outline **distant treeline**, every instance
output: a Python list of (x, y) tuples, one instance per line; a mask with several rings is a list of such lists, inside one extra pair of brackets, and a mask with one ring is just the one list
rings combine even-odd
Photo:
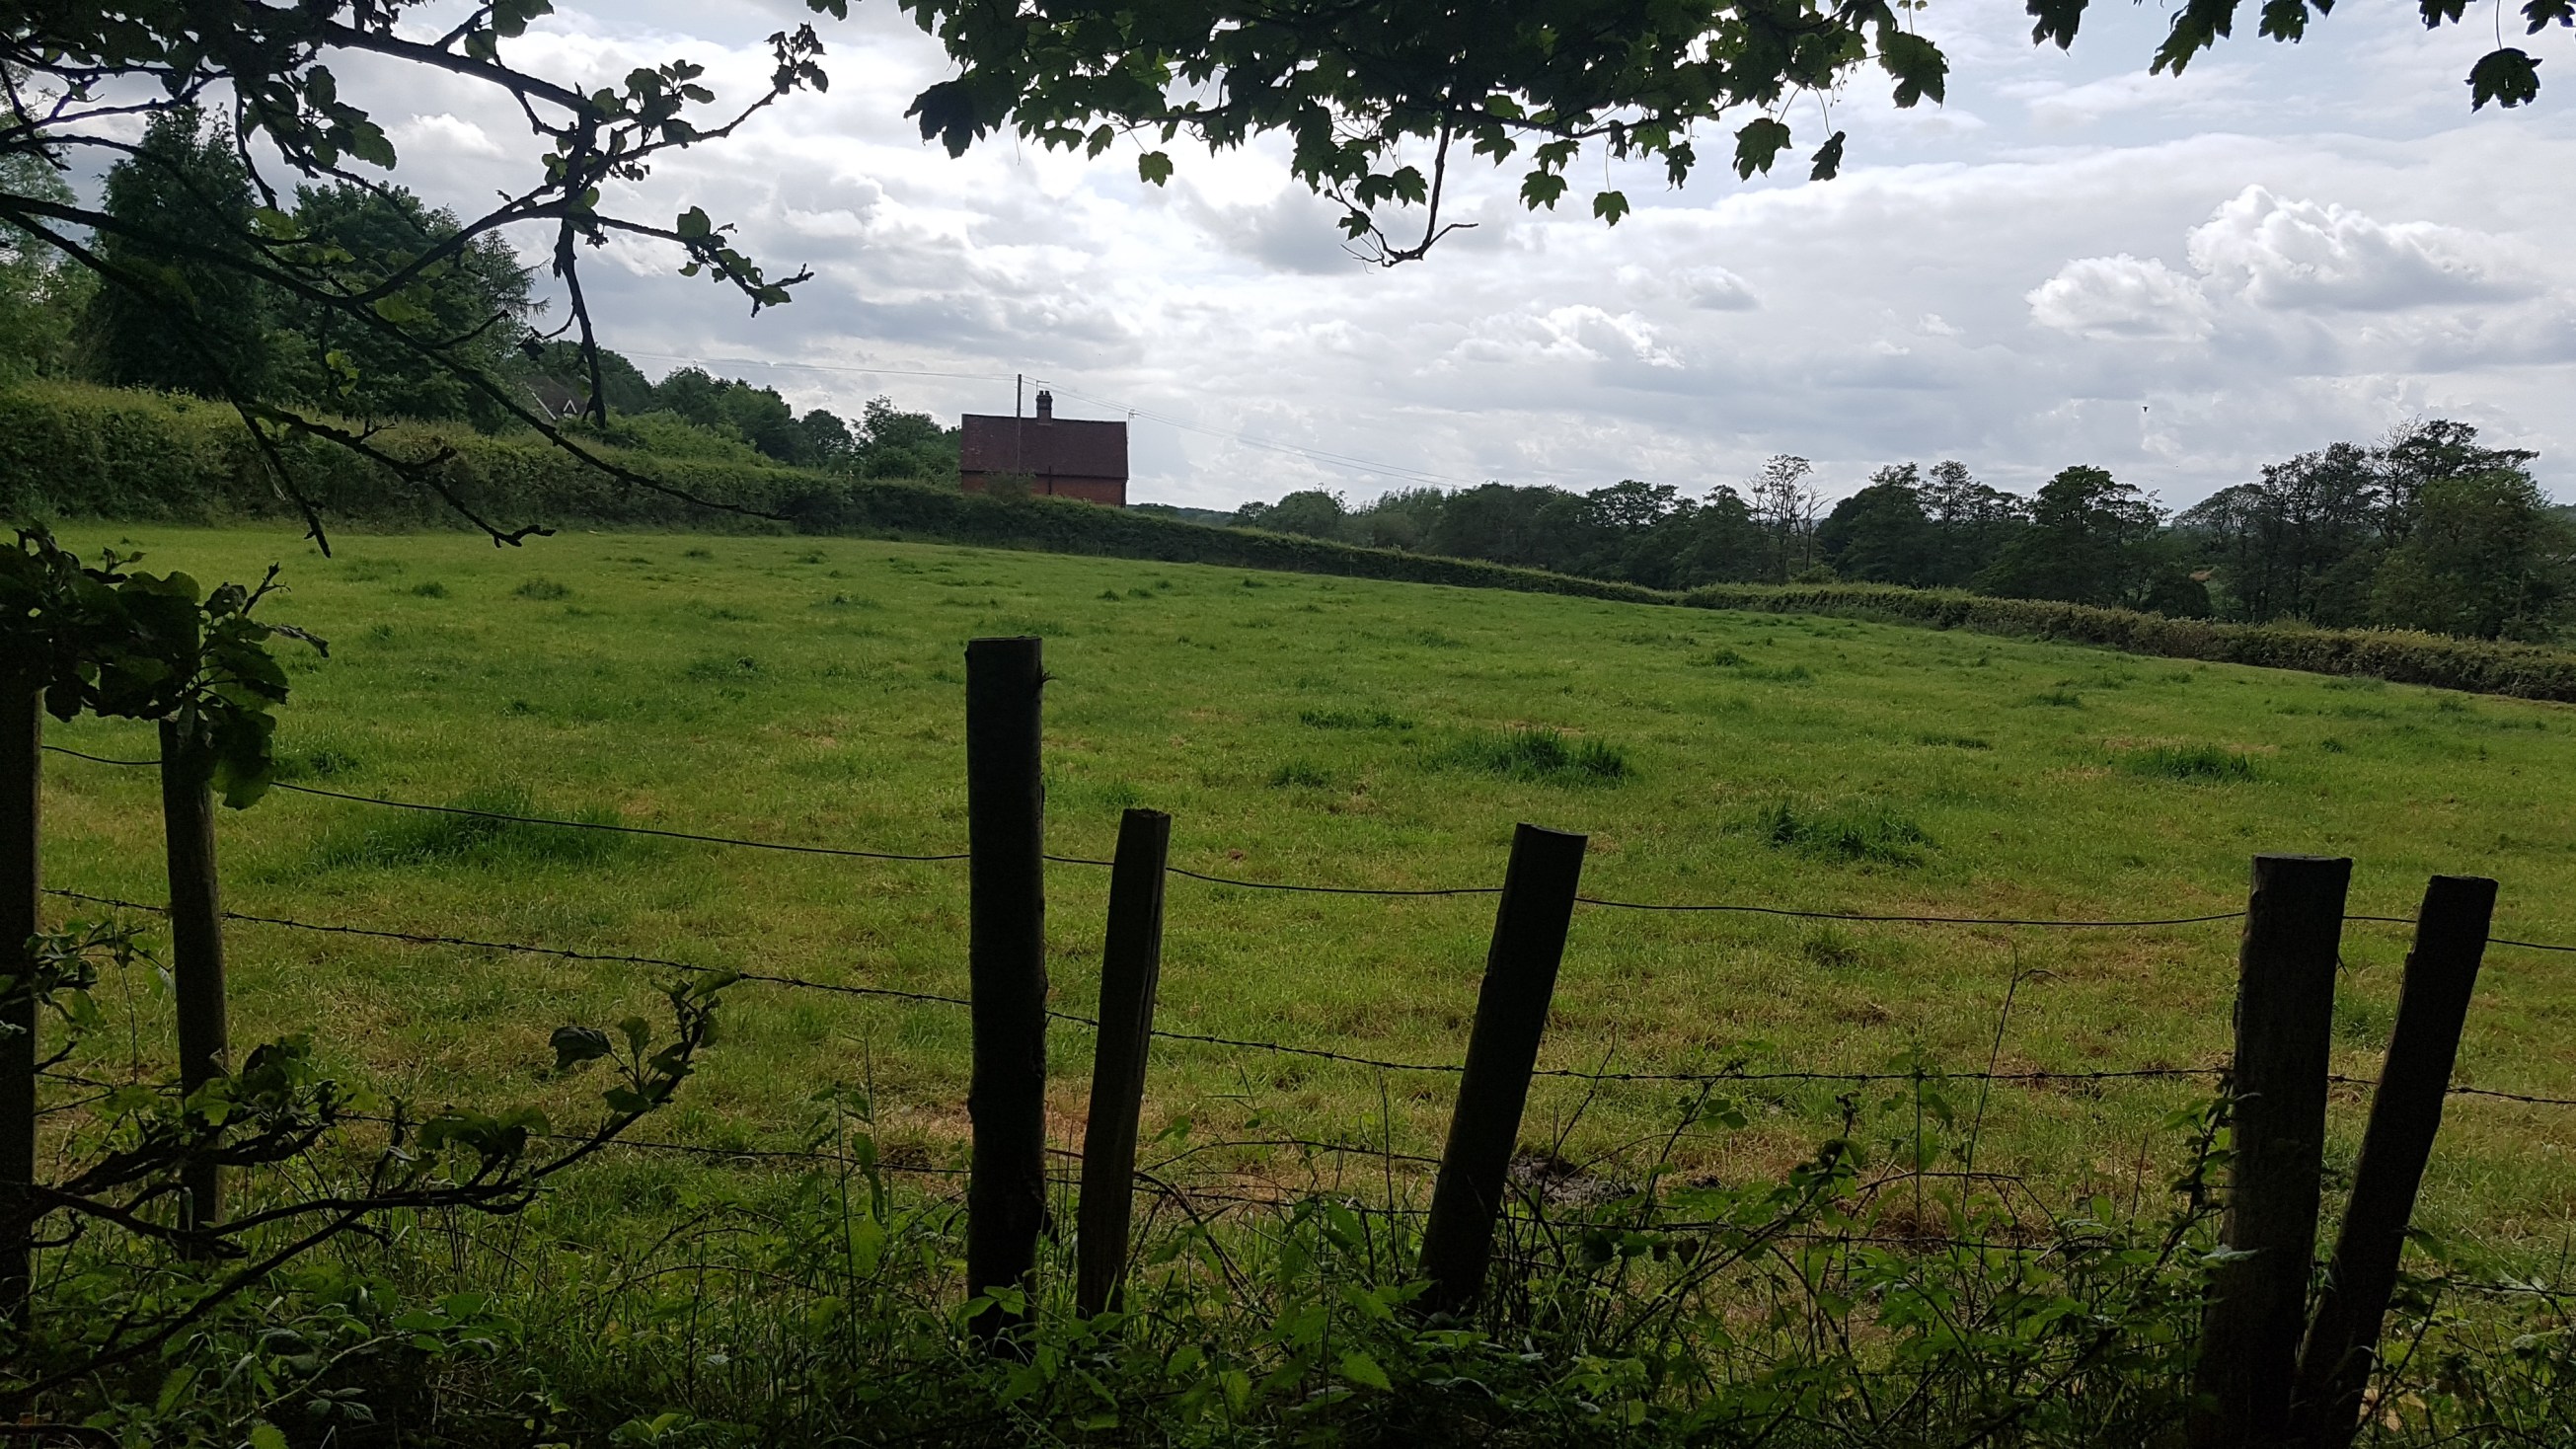
[(1754, 479), (1691, 499), (1673, 487), (1625, 481), (1588, 492), (1494, 484), (1460, 490), (1404, 489), (1354, 509), (1332, 492), (1307, 491), (1244, 506), (1233, 519), (1244, 526), (1674, 589), (1733, 583), (1884, 583), (2250, 623), (2292, 619), (2329, 627), (2376, 626), (2490, 638), (2552, 640), (2576, 611), (2576, 510), (2553, 507), (2530, 476), (2531, 452), (2480, 446), (2473, 426), (2436, 419), (2404, 426), (2378, 445), (2340, 443), (2263, 468), (2260, 480), (2235, 486), (2176, 516), (2099, 467), (2067, 467), (2029, 499), (1979, 483), (1959, 461), (1886, 466), (1862, 489), (1826, 510), (1806, 459), (1775, 456)]
[[(458, 240), (458, 220), (400, 187), (307, 186), (263, 210), (227, 132), (192, 110), (172, 110), (152, 121), (136, 153), (108, 170), (102, 207), (127, 229), (91, 240), (111, 266), (170, 273), (185, 283), (194, 311), (141, 304), (24, 236), (0, 226), (0, 378), (77, 380), (217, 399), (238, 395), (365, 422), (460, 423), (488, 433), (520, 427), (512, 407), (559, 419), (586, 411), (595, 393), (608, 411), (607, 441), (676, 458), (769, 462), (865, 477), (951, 478), (957, 470), (958, 432), (879, 397), (854, 421), (817, 408), (800, 415), (774, 390), (684, 367), (653, 383), (623, 355), (600, 350), (596, 378), (572, 342), (539, 340), (530, 273), (496, 236)], [(368, 288), (448, 246), (453, 253), (381, 306), (434, 322), (456, 342), (458, 357), (494, 385), (489, 392), (337, 313), (195, 256), (184, 246), (254, 230), (327, 265), (352, 290)], [(39, 157), (0, 156), (0, 180), (11, 192), (70, 199), (65, 183)]]

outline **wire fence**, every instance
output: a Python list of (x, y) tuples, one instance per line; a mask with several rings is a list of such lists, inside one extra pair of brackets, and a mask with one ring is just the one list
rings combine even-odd
[[(1578, 894), (1577, 904), (1612, 910), (1690, 914), (1733, 914), (1871, 924), (1908, 924), (2041, 929), (2139, 929), (2188, 926), (2244, 919), (2244, 909), (2151, 918), (2062, 918), (1836, 911), (1729, 902), (1646, 902)], [(372, 806), (473, 818), (537, 827), (615, 833), (745, 849), (907, 863), (950, 863), (971, 860), (969, 852), (905, 852), (769, 840), (602, 822), (543, 817), (472, 807), (431, 804), (278, 781), (272, 789)], [(1381, 898), (1408, 898), (1500, 895), (1500, 886), (1366, 887), (1251, 880), (1167, 865), (1165, 873), (1211, 884), (1252, 890)], [(158, 759), (116, 759), (48, 743), (46, 751), (105, 765), (157, 769)], [(2576, 945), (2495, 937), (2489, 945), (2576, 954)], [(1092, 868), (1111, 868), (1111, 860), (1049, 853), (1044, 858), (1051, 863)], [(2347, 921), (2412, 926), (2412, 918), (2354, 914)], [(481, 944), (425, 939), (423, 944)]]
[[(2021, 1084), (2065, 1084), (2223, 1077), (2223, 1066), (2146, 1066), (2104, 1069), (1973, 1071), (1928, 1068), (1864, 1071), (1760, 1070), (1738, 1067), (1693, 1071), (1627, 1071), (1560, 1067), (1535, 1069), (1535, 1077), (1595, 1083), (1724, 1084), (1835, 1084), (1855, 1086), (1928, 1081)], [(968, 997), (891, 987), (820, 981), (788, 974), (736, 969), (643, 954), (590, 951), (436, 933), (356, 926), (229, 910), (222, 913), (228, 921), (321, 934), (386, 940), (404, 944), (492, 951), (573, 962), (648, 966), (696, 974), (715, 974), (785, 989), (971, 1009)], [(1281, 1042), (1152, 1027), (1154, 1039), (1321, 1060), (1386, 1072), (1456, 1075), (1464, 1071), (1463, 1063), (1410, 1061)], [(2576, 1107), (2576, 1099), (2454, 1084), (2450, 1093), (2542, 1106)], [(62, 888), (47, 888), (48, 895), (112, 909), (166, 914), (166, 906)], [(1050, 1008), (1049, 1020), (1096, 1028), (1095, 1017)], [(2338, 1075), (2328, 1079), (2338, 1085), (2375, 1086), (2377, 1080)]]

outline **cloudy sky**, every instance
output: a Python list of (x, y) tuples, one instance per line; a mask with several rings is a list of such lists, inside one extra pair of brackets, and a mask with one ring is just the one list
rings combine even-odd
[[(882, 0), (824, 27), (831, 91), (792, 98), (733, 140), (667, 165), (625, 202), (643, 215), (702, 205), (767, 261), (816, 271), (793, 305), (758, 316), (646, 246), (611, 246), (589, 275), (605, 338), (653, 374), (690, 360), (850, 415), (876, 393), (933, 413), (1010, 410), (1014, 372), (1053, 381), (1065, 414), (1120, 417), (1132, 410), (1137, 499), (1222, 507), (1318, 485), (1363, 498), (1402, 484), (1661, 482), (1698, 493), (1784, 451), (1812, 458), (1829, 493), (1849, 492), (1884, 462), (1958, 457), (1996, 484), (2027, 491), (2066, 463), (2098, 463), (2182, 506), (2285, 455), (2424, 415), (2455, 416), (2541, 454), (2544, 483), (2576, 500), (2576, 283), (2563, 265), (2576, 208), (2576, 48), (2561, 31), (2531, 42), (2547, 82), (2537, 107), (2471, 114), (2462, 76), (2494, 37), (2485, 21), (2427, 34), (2406, 5), (2344, 6), (2290, 48), (2242, 35), (2177, 79), (2144, 74), (2166, 18), (2160, 6), (2098, 4), (2072, 54), (2033, 49), (2019, 0), (1936, 0), (1920, 23), (1953, 57), (1949, 105), (1898, 113), (1868, 86), (1836, 105), (1851, 150), (1840, 180), (1810, 185), (1801, 156), (1752, 186), (1713, 166), (1679, 192), (1647, 168), (1576, 167), (1625, 189), (1638, 210), (1613, 230), (1574, 205), (1532, 217), (1510, 203), (1515, 176), (1473, 175), (1451, 205), (1478, 224), (1409, 266), (1373, 270), (1342, 253), (1331, 209), (1293, 184), (1275, 147), (1212, 158), (1182, 149), (1168, 188), (1139, 183), (1130, 146), (1089, 162), (998, 140), (953, 161), (901, 117), (911, 95), (946, 72), (939, 50)], [(516, 45), (520, 64), (608, 82), (638, 64), (689, 57), (734, 95), (766, 77), (766, 34), (803, 16), (794, 0), (574, 3)], [(402, 150), (401, 180), (462, 211), (526, 174), (534, 148), (516, 118), (461, 82), (389, 75), (371, 98)]]

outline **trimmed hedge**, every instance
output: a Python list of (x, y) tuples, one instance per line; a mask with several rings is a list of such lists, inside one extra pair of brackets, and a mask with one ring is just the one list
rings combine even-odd
[[(1475, 561), (1368, 548), (1047, 498), (1003, 499), (913, 482), (858, 479), (733, 462), (616, 454), (623, 465), (689, 492), (776, 518), (714, 511), (618, 484), (542, 441), (402, 424), (379, 436), (387, 450), (421, 457), (442, 444), (456, 450), (450, 486), (495, 521), (589, 522), (611, 526), (857, 534), (1067, 553), (1531, 592), (1708, 609), (1822, 614), (2109, 647), (2138, 654), (2348, 675), (2534, 699), (2576, 702), (2576, 651), (2403, 632), (2216, 623), (2081, 605), (1875, 585), (1716, 585), (1679, 593)], [(198, 400), (53, 382), (0, 388), (0, 508), (13, 516), (85, 516), (196, 522), (294, 515), (227, 407)], [(325, 443), (292, 446), (299, 481), (331, 517), (387, 528), (453, 528), (462, 523), (437, 497), (403, 490), (374, 466)]]
[(1689, 591), (1679, 601), (1691, 607), (1831, 614), (2008, 636), (2100, 645), (2138, 654), (2347, 675), (2534, 699), (2576, 703), (2576, 650), (2391, 630), (2323, 629), (2293, 623), (2233, 624), (2066, 603), (1989, 597), (1956, 591), (1861, 585), (1719, 586)]

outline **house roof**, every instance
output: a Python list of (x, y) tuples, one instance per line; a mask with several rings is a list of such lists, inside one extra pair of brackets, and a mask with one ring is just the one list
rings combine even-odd
[(995, 415), (965, 414), (962, 419), (960, 471), (1127, 479), (1129, 475), (1125, 421), (1018, 418)]

